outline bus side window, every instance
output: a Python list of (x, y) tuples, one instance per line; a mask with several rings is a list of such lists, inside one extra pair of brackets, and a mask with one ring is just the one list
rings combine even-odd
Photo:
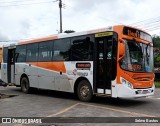
[(89, 35), (87, 36), (85, 36), (75, 37), (71, 39), (71, 44), (70, 55), (70, 59), (73, 61), (86, 61), (93, 60), (93, 49), (94, 45), (93, 40), (93, 36)]
[(26, 60), (26, 45), (18, 45), (16, 48), (16, 54), (17, 54), (16, 58), (16, 62), (25, 62)]
[(53, 57), (53, 61), (68, 61), (69, 60), (69, 56), (70, 44), (70, 39), (62, 39), (60, 40), (55, 40), (54, 43), (54, 48)]
[(38, 61), (46, 61), (44, 62), (48, 61), (51, 61), (52, 59), (52, 53), (53, 41), (47, 41), (49, 42), (46, 41), (44, 42), (39, 43), (39, 51), (38, 55), (39, 53), (38, 57)]
[(38, 43), (34, 43), (36, 44), (31, 44), (27, 45), (27, 53), (26, 62), (37, 62), (38, 56)]
[(4, 47), (3, 52), (3, 62), (6, 63), (7, 63), (8, 52), (8, 48), (6, 47)]

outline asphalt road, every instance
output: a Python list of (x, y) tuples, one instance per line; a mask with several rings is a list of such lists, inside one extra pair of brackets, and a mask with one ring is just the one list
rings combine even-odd
[[(20, 88), (14, 87), (0, 87), (0, 93), (10, 95), (16, 95), (13, 97), (1, 99), (0, 100), (0, 117), (43, 117), (41, 118), (50, 117), (160, 117), (160, 89), (156, 89), (155, 95), (152, 97), (147, 98), (131, 99), (120, 99), (96, 97), (89, 103), (80, 102), (75, 95), (68, 93), (59, 92), (43, 90), (34, 90), (32, 94), (25, 94), (20, 91)], [(120, 125), (118, 124), (110, 124), (116, 126)], [(159, 124), (149, 124), (155, 126)], [(104, 124), (95, 124), (98, 125), (106, 125)], [(64, 124), (69, 126), (71, 124)], [(88, 125), (90, 124), (82, 124), (84, 125)], [(61, 126), (65, 125), (61, 124)], [(127, 126), (127, 124), (123, 124), (125, 125)], [(19, 125), (15, 125), (13, 126), (17, 126)], [(146, 125), (145, 123), (144, 126)]]

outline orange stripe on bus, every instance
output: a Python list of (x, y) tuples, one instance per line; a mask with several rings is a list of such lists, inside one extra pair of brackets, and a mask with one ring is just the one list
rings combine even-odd
[(19, 41), (18, 45), (25, 44), (33, 43), (46, 41), (51, 40), (58, 39), (58, 36), (52, 36), (48, 37), (42, 38), (31, 40), (20, 42)]
[(31, 64), (31, 65), (46, 69), (55, 71), (59, 72), (66, 73), (66, 69), (64, 63), (65, 62), (30, 62), (26, 64)]

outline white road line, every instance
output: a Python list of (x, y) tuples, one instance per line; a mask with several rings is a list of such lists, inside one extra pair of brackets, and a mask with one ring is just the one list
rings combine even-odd
[(160, 100), (160, 98), (152, 97), (148, 97), (146, 98), (152, 99), (156, 99)]
[(160, 98), (156, 98), (156, 99), (160, 99)]
[(137, 116), (148, 117), (157, 117), (154, 115), (150, 115), (141, 113), (133, 112), (127, 110), (123, 110), (118, 108), (106, 107), (97, 105), (82, 103), (78, 103), (85, 106), (88, 106), (101, 109), (106, 110), (111, 110), (111, 111), (124, 113)]

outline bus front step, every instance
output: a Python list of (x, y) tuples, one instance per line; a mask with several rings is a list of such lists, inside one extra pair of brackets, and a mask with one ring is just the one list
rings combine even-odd
[(97, 93), (94, 95), (101, 97), (111, 97), (111, 94), (101, 94)]

